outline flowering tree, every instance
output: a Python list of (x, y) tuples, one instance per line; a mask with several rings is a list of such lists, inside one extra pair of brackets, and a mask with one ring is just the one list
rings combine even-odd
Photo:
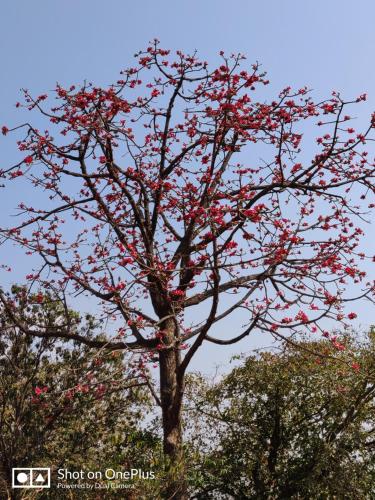
[[(322, 331), (321, 320), (327, 317), (341, 322), (355, 318), (355, 312), (343, 312), (342, 303), (355, 297), (345, 295), (346, 286), (352, 283), (359, 285), (358, 296), (369, 296), (372, 285), (356, 264), (367, 257), (358, 250), (362, 230), (357, 223), (373, 190), (374, 165), (363, 148), (375, 121), (361, 134), (348, 127), (347, 107), (366, 98), (346, 102), (336, 92), (327, 100), (314, 103), (307, 89), (284, 89), (273, 102), (254, 101), (255, 90), (269, 83), (257, 64), (241, 70), (244, 57), (221, 53), (222, 64), (214, 70), (195, 56), (178, 52), (173, 57), (155, 41), (147, 50), (136, 55), (136, 66), (123, 71), (121, 79), (106, 89), (85, 83), (81, 88), (56, 86), (54, 106), (48, 106), (47, 94), (34, 98), (26, 90), (24, 107), (39, 112), (54, 129), (53, 133), (24, 123), (26, 134), (17, 144), (25, 156), (22, 161), (2, 172), (4, 178), (25, 180), (41, 191), (37, 206), (18, 205), (23, 222), (1, 233), (41, 259), (41, 267), (26, 277), (33, 286), (59, 293), (63, 301), (71, 294), (83, 293), (95, 300), (97, 309), (116, 320), (112, 340), (106, 342), (70, 333), (69, 328), (29, 330), (33, 335), (70, 337), (96, 348), (139, 350), (141, 367), (157, 360), (160, 372), (160, 393), (149, 385), (162, 410), (165, 454), (175, 462), (181, 453), (181, 415), (185, 373), (193, 356), (204, 342), (226, 345), (240, 341), (254, 331), (271, 332), (274, 336), (285, 338), (284, 332)], [(237, 315), (244, 328), (236, 333), (221, 330), (221, 320)], [(323, 131), (309, 147), (310, 158), (302, 148), (317, 121)], [(183, 487), (173, 483), (170, 489), (175, 498), (184, 498)], [(2, 302), (10, 309), (13, 305), (1, 294)]]

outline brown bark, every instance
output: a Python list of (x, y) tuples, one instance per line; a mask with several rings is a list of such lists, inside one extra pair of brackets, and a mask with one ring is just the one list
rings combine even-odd
[(187, 499), (187, 492), (182, 441), (182, 432), (181, 417), (182, 403), (184, 388), (184, 378), (179, 376), (180, 358), (180, 352), (175, 343), (176, 339), (175, 323), (170, 319), (164, 326), (164, 342), (166, 346), (171, 346), (160, 351), (160, 396), (162, 411), (163, 435), (163, 443), (164, 455), (166, 459), (166, 468), (167, 478), (166, 487), (163, 495), (164, 499), (183, 500)]

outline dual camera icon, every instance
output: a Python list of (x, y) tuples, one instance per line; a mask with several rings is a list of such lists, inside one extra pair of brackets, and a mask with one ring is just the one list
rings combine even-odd
[(50, 468), (12, 468), (12, 488), (50, 488), (50, 484), (51, 476)]

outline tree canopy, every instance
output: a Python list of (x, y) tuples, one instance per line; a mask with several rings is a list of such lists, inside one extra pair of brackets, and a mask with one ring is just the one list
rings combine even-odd
[[(1, 313), (0, 366), (0, 498), (21, 498), (15, 490), (11, 490), (12, 467), (49, 466), (55, 477), (57, 468), (102, 470), (102, 463), (116, 467), (149, 467), (160, 453), (157, 435), (145, 430), (144, 420), (151, 409), (149, 396), (143, 379), (130, 368), (128, 355), (121, 353), (104, 353), (92, 352), (87, 347), (54, 339), (37, 339), (26, 335), (14, 324), (3, 309)], [(17, 298), (18, 306), (27, 312), (30, 327), (40, 324), (47, 320), (52, 324), (56, 322), (61, 314), (59, 302), (50, 297), (41, 306), (37, 296), (26, 298), (24, 287), (13, 287), (13, 297)], [(94, 335), (97, 326), (90, 316), (86, 321), (86, 335)], [(47, 498), (61, 498), (61, 493), (54, 481)], [(78, 323), (79, 314), (69, 311)], [(83, 498), (90, 498), (90, 493), (82, 492)], [(134, 457), (134, 449), (139, 449), (139, 455)], [(136, 494), (139, 484), (132, 493)]]
[(264, 352), (258, 355), (243, 358), (241, 364), (215, 384), (197, 376), (188, 390), (187, 424), (190, 429), (191, 443), (200, 451), (195, 466), (198, 488), (195, 498), (240, 498), (255, 499), (292, 498), (370, 498), (374, 495), (375, 461), (375, 394), (374, 333), (360, 342), (347, 333), (342, 340), (355, 356), (356, 364), (351, 367), (351, 358), (343, 351), (334, 361), (314, 356), (304, 348), (326, 355), (334, 354), (334, 348), (325, 342), (303, 342), (296, 348), (287, 344), (281, 352)]

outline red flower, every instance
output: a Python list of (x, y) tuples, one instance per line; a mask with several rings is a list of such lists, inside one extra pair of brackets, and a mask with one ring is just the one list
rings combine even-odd
[(5, 136), (9, 131), (9, 130), (6, 126), (2, 126), (2, 134)]
[(22, 170), (19, 169), (10, 173), (10, 178), (12, 178), (12, 179), (23, 175), (23, 174)]
[(357, 314), (353, 312), (352, 312), (348, 314), (348, 319), (352, 319), (350, 320), (357, 318)]
[(181, 290), (175, 289), (177, 290), (172, 290), (170, 293), (171, 296), (175, 299), (183, 298), (185, 296), (185, 292)]
[(298, 164), (295, 164), (291, 170), (291, 173), (294, 173), (300, 170), (301, 170), (302, 166), (302, 164), (300, 163), (296, 163)]
[(34, 158), (30, 155), (28, 156), (24, 159), (24, 163), (28, 164), (29, 166), (32, 163), (33, 159)]
[(38, 396), (39, 396), (47, 392), (48, 391), (48, 387), (45, 387), (47, 386), (41, 388), (37, 386), (36, 386), (34, 390), (35, 394)]
[(298, 320), (302, 322), (303, 323), (307, 323), (309, 320), (308, 316), (302, 311), (298, 311), (300, 312), (296, 315), (295, 320)]
[(355, 269), (354, 269), (350, 267), (345, 267), (344, 272), (345, 270), (346, 274), (352, 277), (354, 277), (356, 273)]

